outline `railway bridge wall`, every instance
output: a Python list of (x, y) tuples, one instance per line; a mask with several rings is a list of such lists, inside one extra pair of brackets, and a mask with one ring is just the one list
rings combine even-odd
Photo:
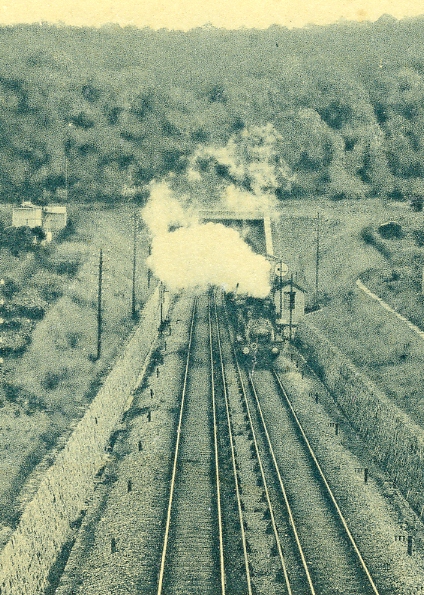
[(18, 526), (0, 555), (0, 595), (34, 595), (43, 593), (48, 583), (49, 572), (59, 553), (72, 534), (71, 526), (81, 515), (93, 490), (95, 476), (104, 463), (110, 435), (119, 422), (131, 395), (140, 379), (140, 375), (157, 334), (160, 318), (168, 309), (168, 300), (163, 301), (163, 293), (157, 288), (143, 308), (140, 322), (131, 337), (124, 351), (106, 378), (98, 393), (73, 432), (64, 448), (59, 452), (54, 463), (46, 472), (32, 501), (28, 503), (22, 515)]
[(399, 489), (419, 515), (424, 514), (424, 430), (412, 421), (410, 417), (399, 408), (365, 375), (360, 372), (345, 355), (340, 352), (312, 323), (304, 319), (297, 330), (296, 342), (298, 347), (310, 365), (324, 383), (328, 390), (351, 424), (364, 441), (373, 457), (392, 479), (393, 485)]

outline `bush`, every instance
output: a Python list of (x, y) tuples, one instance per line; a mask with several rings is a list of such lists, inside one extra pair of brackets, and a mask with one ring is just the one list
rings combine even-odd
[(50, 427), (49, 429), (44, 432), (40, 435), (40, 438), (44, 444), (47, 448), (47, 449), (51, 449), (55, 446), (57, 441), (60, 434), (60, 432), (57, 428), (53, 427)]
[(65, 241), (69, 239), (75, 232), (75, 226), (74, 222), (70, 219), (67, 219), (67, 224), (64, 228), (59, 231), (56, 237), (56, 242), (60, 243)]
[(21, 316), (39, 321), (44, 316), (47, 305), (46, 301), (41, 297), (36, 289), (28, 287), (25, 291), (16, 296), (14, 300), (4, 306), (4, 311), (12, 316)]
[(372, 245), (375, 243), (374, 234), (372, 227), (373, 226), (365, 226), (361, 231), (361, 237), (365, 243)]
[(78, 332), (70, 332), (66, 333), (66, 338), (68, 346), (73, 349), (77, 347), (80, 341), (83, 337), (82, 333)]
[(74, 277), (77, 273), (81, 264), (82, 259), (80, 253), (76, 253), (72, 254), (67, 254), (66, 256), (60, 255), (54, 255), (50, 260), (46, 268), (53, 273), (61, 276), (66, 275), (70, 277)]
[(44, 301), (49, 303), (55, 301), (62, 296), (63, 292), (62, 287), (62, 281), (60, 277), (54, 273), (44, 270), (40, 270), (32, 277), (31, 283), (37, 290)]
[(42, 387), (46, 390), (53, 390), (57, 388), (62, 380), (63, 380), (68, 376), (66, 368), (58, 371), (52, 371), (50, 370), (45, 373), (44, 377), (41, 382)]
[(17, 256), (22, 252), (30, 251), (34, 245), (34, 235), (29, 227), (7, 227), (2, 235), (2, 245), (9, 249), (12, 255)]
[(6, 383), (5, 383), (4, 387), (5, 397), (6, 395), (6, 400), (12, 403), (16, 403), (18, 401), (20, 394), (20, 387), (17, 386), (12, 384)]
[(26, 415), (31, 415), (37, 411), (42, 411), (46, 409), (44, 402), (36, 395), (28, 394), (25, 400), (24, 404), (26, 408), (25, 411)]
[(377, 237), (371, 225), (364, 227), (361, 231), (360, 235), (364, 242), (372, 246), (380, 252), (387, 259), (391, 257), (391, 253), (382, 240)]
[(76, 260), (72, 260), (74, 261), (63, 261), (59, 263), (58, 264), (56, 268), (57, 273), (60, 275), (67, 275), (70, 277), (74, 277), (78, 271), (80, 265), (80, 261)]
[(3, 340), (0, 346), (0, 355), (20, 355), (24, 352), (31, 341), (30, 331), (29, 331), (27, 326), (26, 328), (11, 332), (7, 331), (3, 333)]
[(417, 246), (420, 247), (424, 246), (424, 230), (420, 229), (415, 229), (417, 230), (413, 230), (413, 235)]
[(5, 298), (10, 299), (20, 290), (20, 286), (14, 280), (9, 278), (5, 278), (4, 281), (4, 285), (2, 285), (2, 292)]
[(424, 204), (424, 200), (422, 196), (414, 196), (411, 200), (410, 204), (413, 211), (416, 212), (421, 212), (423, 209)]
[(378, 228), (378, 232), (381, 237), (385, 239), (400, 239), (403, 235), (402, 227), (400, 224), (392, 221), (382, 224)]
[(401, 277), (401, 276), (400, 272), (394, 269), (391, 272), (391, 276), (386, 280), (389, 282), (398, 281)]

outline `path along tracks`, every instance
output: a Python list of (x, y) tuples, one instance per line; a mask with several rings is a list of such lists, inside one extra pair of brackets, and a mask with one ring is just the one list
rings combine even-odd
[(378, 595), (378, 591), (296, 416), (280, 377), (275, 371), (256, 369), (253, 376), (240, 366), (232, 346), (233, 340), (224, 303), (211, 294), (197, 298), (193, 310), (180, 405), (156, 593), (162, 595), (209, 593), (213, 595), (263, 594)]

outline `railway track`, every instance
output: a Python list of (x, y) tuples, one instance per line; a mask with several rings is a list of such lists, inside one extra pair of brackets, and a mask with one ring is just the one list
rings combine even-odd
[[(192, 319), (181, 401), (158, 582), (157, 595), (180, 593), (242, 594), (285, 595), (315, 593), (299, 540), (292, 537), (296, 532), (287, 499), (283, 508), (278, 500), (270, 459), (256, 430), (241, 373), (234, 361), (230, 342), (222, 340), (217, 306), (211, 302), (207, 308), (204, 298), (200, 298)], [(287, 568), (288, 562), (293, 567), (290, 577)]]
[[(223, 514), (221, 526), (225, 527), (220, 543), (221, 547), (221, 583), (222, 593), (228, 593), (252, 595), (252, 588), (251, 573), (249, 561), (249, 547), (246, 536), (239, 472), (239, 468), (231, 420), (231, 414), (228, 403), (226, 381), (223, 371), (217, 326), (213, 324), (213, 300), (210, 298), (208, 315), (209, 321), (209, 338), (211, 365), (213, 407), (214, 411), (214, 428), (218, 485), (222, 484), (222, 495), (226, 505), (221, 508)], [(222, 456), (226, 450), (230, 456)]]
[[(272, 506), (270, 502), (262, 463), (255, 444), (255, 437), (242, 405), (243, 402), (237, 384), (228, 372), (220, 334), (216, 307), (214, 313), (216, 369), (220, 388), (221, 406), (224, 412), (222, 426), (222, 431), (226, 431), (230, 442), (233, 474), (243, 549), (244, 568), (243, 576), (246, 583), (246, 589), (241, 588), (242, 579), (228, 576), (228, 593), (238, 592), (253, 593), (291, 593), (286, 571), (284, 558), (278, 538)], [(231, 556), (234, 550), (228, 549)]]
[[(287, 574), (293, 582), (293, 593), (319, 593), (325, 595), (339, 593), (355, 595), (378, 594), (377, 588), (366, 565), (314, 453), (301, 426), (278, 374), (270, 370), (256, 369), (253, 376), (239, 366), (234, 352), (234, 356), (240, 377), (240, 383), (244, 388), (246, 403), (256, 434), (259, 449), (265, 461), (272, 461), (272, 465), (267, 465), (268, 481), (277, 517), (280, 509), (285, 508), (278, 525), (282, 546), (287, 552)], [(285, 540), (284, 515), (288, 515), (291, 537), (298, 545), (298, 556), (290, 555), (290, 540)], [(304, 587), (299, 580), (299, 557), (304, 571)]]
[(243, 595), (285, 593), (292, 593), (285, 571), (285, 562), (279, 542), (271, 503), (268, 494), (262, 462), (257, 447), (253, 448), (255, 439), (251, 424), (246, 424), (245, 414), (241, 406), (238, 384), (230, 386), (226, 373), (216, 312), (200, 297), (193, 313), (190, 331), (177, 430), (157, 590), (157, 595), (200, 593)]
[[(297, 429), (301, 435), (303, 440), (327, 493), (333, 507), (342, 525), (348, 539), (356, 555), (356, 559), (364, 574), (367, 584), (371, 588), (371, 592), (378, 595), (379, 592), (363, 557), (350, 530), (347, 522), (332, 491), (325, 475), (311, 446), (300, 421), (294, 409), (287, 392), (278, 373), (274, 370), (271, 370), (280, 389), (281, 394), (291, 413)], [(257, 392), (255, 397), (258, 401), (258, 410), (260, 407)]]
[(211, 422), (210, 377), (208, 366), (210, 355), (206, 339), (208, 335), (208, 322), (202, 302), (205, 298), (199, 298), (194, 308), (190, 331), (187, 359), (185, 369), (172, 472), (162, 552), (158, 581), (157, 595), (166, 594), (178, 594), (185, 595), (201, 593), (216, 593), (216, 586), (220, 581), (216, 553), (220, 551), (220, 541), (217, 520), (217, 503), (215, 485), (216, 471), (214, 457), (216, 450), (213, 444), (214, 433)]
[[(268, 449), (272, 448), (278, 464), (278, 474), (284, 477), (286, 489), (292, 505), (292, 510), (302, 542), (316, 592), (324, 594), (378, 594), (377, 588), (362, 557), (334, 496), (293, 409), (279, 377), (273, 371), (257, 370), (254, 379), (250, 376), (251, 399), (255, 401), (258, 414), (258, 424), (262, 424), (262, 431), (267, 435)], [(280, 428), (271, 422), (278, 406), (276, 397), (286, 408), (286, 415), (279, 414)], [(284, 440), (279, 439), (280, 431), (284, 435)]]
[[(257, 592), (269, 592), (294, 594), (298, 593), (315, 595), (315, 591), (293, 517), (290, 505), (280, 478), (279, 484), (273, 467), (276, 463), (273, 453), (266, 450), (262, 434), (256, 422), (254, 409), (249, 401), (248, 388), (234, 350), (232, 338), (228, 332), (223, 331), (224, 338), (219, 347), (220, 355), (224, 374), (233, 376), (232, 383), (237, 385), (239, 401), (248, 432), (248, 438), (252, 441), (251, 450), (259, 476), (262, 493), (261, 499), (265, 504), (264, 516), (269, 520), (274, 539), (272, 548), (269, 556), (274, 555), (278, 560), (280, 568), (276, 576), (280, 585), (266, 584), (270, 582), (272, 576), (261, 577), (261, 572), (256, 572), (255, 583)], [(223, 317), (224, 311), (219, 318), (215, 304), (215, 316), (219, 337), (219, 319)], [(233, 398), (232, 407), (237, 412), (237, 399)], [(224, 358), (226, 371), (224, 371)]]
[[(125, 564), (125, 577), (122, 592), (162, 595), (337, 595), (379, 595), (352, 537), (322, 472), (295, 415), (278, 373), (256, 368), (253, 377), (239, 365), (233, 348), (234, 342), (228, 325), (223, 301), (214, 299), (212, 294), (195, 299), (191, 320), (187, 315), (177, 348), (178, 362), (175, 386), (181, 386), (181, 392), (173, 391), (172, 426), (167, 427), (167, 454), (172, 443), (172, 454), (166, 457), (166, 468), (161, 485), (155, 488), (156, 518), (140, 513), (134, 489), (125, 496), (133, 506), (128, 512), (127, 527), (135, 526), (128, 538), (128, 554), (123, 543), (117, 553), (110, 555), (108, 563), (116, 563), (115, 575), (121, 573), (120, 565)], [(112, 588), (115, 578), (114, 571), (110, 571), (110, 592), (122, 593)], [(142, 538), (142, 549), (129, 545)], [(150, 562), (149, 567), (144, 563), (147, 551)], [(134, 465), (141, 455), (134, 453)], [(137, 511), (138, 518), (131, 517), (131, 511)], [(118, 480), (116, 492), (122, 491)], [(97, 593), (94, 580), (92, 593)]]

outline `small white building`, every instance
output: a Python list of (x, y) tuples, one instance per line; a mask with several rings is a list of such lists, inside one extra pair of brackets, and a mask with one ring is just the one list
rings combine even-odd
[(304, 315), (305, 309), (305, 290), (296, 283), (289, 280), (282, 280), (281, 284), (277, 281), (276, 281), (273, 292), (273, 298), (276, 314), (276, 324), (282, 326), (296, 326)]
[(43, 211), (41, 206), (34, 205), (30, 202), (24, 202), (18, 207), (14, 207), (12, 213), (12, 226), (16, 227), (20, 227), (25, 226), (32, 228), (38, 227), (42, 227), (43, 219)]
[(50, 232), (53, 234), (57, 232), (66, 227), (67, 223), (67, 211), (66, 206), (52, 206), (43, 206), (43, 222), (42, 227), (45, 232)]
[(32, 228), (41, 227), (46, 234), (47, 241), (51, 241), (52, 237), (67, 225), (67, 210), (66, 206), (57, 206), (53, 205), (47, 206), (42, 206), (34, 205), (30, 202), (24, 202), (18, 207), (14, 207), (12, 213), (12, 226), (17, 227), (26, 226)]

